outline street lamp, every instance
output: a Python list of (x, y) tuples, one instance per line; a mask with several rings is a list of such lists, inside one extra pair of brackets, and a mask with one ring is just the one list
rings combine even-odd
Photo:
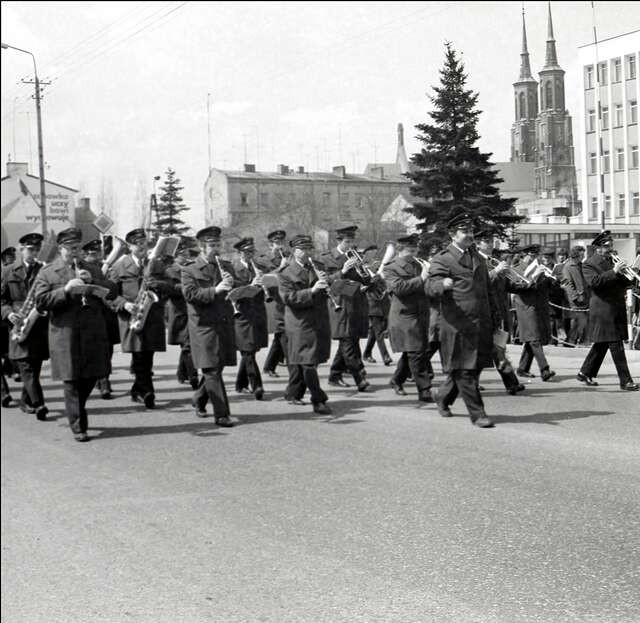
[(41, 214), (42, 234), (46, 237), (47, 233), (46, 197), (45, 192), (44, 165), (43, 145), (40, 96), (40, 84), (37, 71), (35, 56), (29, 51), (3, 43), (1, 43), (2, 49), (11, 49), (28, 54), (32, 57), (34, 68), (35, 82), (35, 94), (37, 118), (38, 153), (39, 161), (40, 193), (40, 204)]

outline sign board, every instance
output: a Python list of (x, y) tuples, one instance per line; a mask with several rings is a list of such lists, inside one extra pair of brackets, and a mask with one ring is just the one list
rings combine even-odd
[(103, 211), (96, 219), (93, 224), (98, 230), (101, 234), (105, 234), (114, 225), (114, 221), (107, 215)]

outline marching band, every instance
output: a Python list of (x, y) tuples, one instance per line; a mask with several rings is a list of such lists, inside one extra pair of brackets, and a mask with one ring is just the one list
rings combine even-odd
[[(301, 233), (288, 239), (283, 229), (267, 234), (268, 252), (258, 256), (254, 239), (246, 236), (235, 243), (236, 256), (231, 262), (221, 259), (222, 229), (213, 225), (198, 231), (195, 237), (160, 236), (151, 250), (145, 229), (133, 229), (121, 240), (114, 237), (82, 243), (82, 234), (76, 227), (59, 232), (53, 246), (34, 233), (20, 237), (18, 252), (12, 246), (2, 251), (2, 310), (3, 332), (2, 406), (14, 405), (4, 374), (17, 371), (23, 388), (16, 406), (42, 421), (47, 419), (46, 390), (40, 379), (43, 362), (51, 359), (51, 378), (63, 381), (65, 412), (76, 441), (88, 441), (87, 399), (96, 385), (103, 400), (113, 397), (109, 379), (114, 343), (131, 356), (131, 400), (155, 409), (154, 356), (171, 344), (180, 346), (176, 380), (193, 386), (192, 404), (196, 417), (206, 417), (209, 402), (217, 425), (233, 427), (223, 371), (239, 362), (235, 384), (236, 393), (249, 392), (258, 402), (266, 397), (255, 353), (271, 344), (262, 373), (278, 378), (277, 366), (285, 366), (289, 376), (284, 397), (290, 404), (303, 406), (307, 391), (314, 413), (331, 414), (327, 393), (322, 389), (317, 367), (330, 359), (332, 339), (338, 343), (327, 379), (330, 386), (349, 387), (343, 375), (349, 373), (358, 392), (372, 392), (364, 363), (376, 363), (371, 351), (376, 343), (385, 367), (393, 363), (384, 339), (399, 356), (389, 382), (397, 396), (407, 396), (406, 384), (413, 381), (420, 402), (433, 403), (441, 416), (448, 417), (459, 394), (474, 425), (484, 429), (495, 425), (485, 410), (479, 379), (482, 369), (496, 366), (509, 396), (526, 389), (518, 377), (535, 377), (530, 368), (536, 360), (542, 381), (551, 382), (555, 374), (542, 347), (551, 343), (573, 346), (588, 340), (592, 345), (576, 377), (583, 385), (594, 386), (605, 355), (610, 351), (623, 391), (638, 390), (627, 364), (624, 342), (628, 340), (627, 293), (635, 298), (635, 319), (638, 323), (640, 272), (617, 257), (610, 231), (600, 232), (591, 243), (594, 253), (586, 260), (583, 246), (559, 251), (532, 245), (514, 251), (493, 249), (493, 234), (460, 210), (448, 222), (449, 245), (441, 250), (434, 247), (427, 260), (419, 257), (419, 235), (402, 235), (389, 244), (380, 262), (368, 264), (366, 253), (378, 247), (358, 249), (355, 224), (336, 229), (337, 246), (317, 257), (312, 237)], [(507, 341), (522, 343), (522, 353), (516, 370), (506, 356)], [(439, 350), (444, 378), (436, 390), (430, 359)], [(631, 347), (640, 348), (637, 325)], [(368, 339), (363, 358), (359, 340)]]

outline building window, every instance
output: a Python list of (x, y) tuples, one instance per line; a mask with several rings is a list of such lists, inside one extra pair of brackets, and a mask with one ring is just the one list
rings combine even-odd
[(625, 213), (625, 195), (626, 194), (622, 193), (618, 195), (617, 217), (623, 217)]
[(605, 202), (604, 207), (605, 211), (605, 215), (607, 218), (611, 217), (611, 196), (606, 194), (605, 198)]
[(619, 170), (623, 170), (624, 168), (624, 149), (622, 148), (617, 148), (616, 151), (616, 169)]
[(623, 106), (620, 104), (616, 104), (615, 107), (615, 127), (619, 127), (623, 125)]
[(264, 192), (260, 193), (260, 199), (261, 205), (266, 206), (268, 205), (268, 193)]
[(553, 109), (553, 94), (552, 83), (550, 80), (546, 82), (545, 95), (545, 105), (547, 109)]
[(330, 205), (330, 198), (331, 194), (328, 192), (323, 192), (323, 207), (328, 208)]
[(247, 193), (241, 192), (240, 194), (241, 206), (246, 206), (248, 205), (247, 200)]
[(604, 130), (608, 129), (609, 125), (609, 108), (607, 107), (602, 107), (602, 129)]
[(590, 218), (593, 219), (597, 219), (598, 217), (598, 201), (597, 197), (592, 197), (591, 202)]
[(637, 123), (637, 100), (631, 100), (630, 103), (630, 123)]
[(629, 168), (637, 169), (638, 167), (639, 160), (638, 151), (638, 145), (631, 145), (630, 148), (630, 159), (631, 167)]
[(631, 213), (632, 215), (636, 215), (640, 214), (640, 193), (638, 192), (633, 192), (631, 196), (632, 201), (631, 202)]
[(595, 109), (590, 109), (592, 110), (588, 110), (588, 132), (595, 132), (596, 130), (596, 124)]
[(618, 58), (613, 60), (613, 73), (614, 81), (616, 82), (620, 82), (622, 73), (621, 60), (622, 59)]
[(599, 64), (599, 85), (602, 86), (607, 85), (608, 74), (607, 69), (607, 64), (608, 63), (604, 62)]
[(636, 76), (636, 60), (635, 55), (631, 55), (627, 57), (627, 64), (628, 68), (627, 77), (629, 79), (634, 79)]
[(610, 154), (609, 150), (605, 150), (603, 153), (603, 173), (609, 173), (610, 167)]
[(593, 87), (593, 65), (589, 65), (585, 67), (585, 88), (588, 89), (592, 89)]
[(589, 156), (589, 168), (590, 174), (597, 174), (597, 154), (592, 152)]

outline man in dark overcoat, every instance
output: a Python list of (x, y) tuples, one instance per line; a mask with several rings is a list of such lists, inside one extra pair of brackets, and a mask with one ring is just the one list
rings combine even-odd
[(575, 345), (585, 342), (588, 323), (588, 312), (589, 294), (587, 285), (584, 277), (582, 264), (585, 252), (585, 247), (577, 245), (571, 248), (568, 261), (564, 264), (561, 279), (561, 285), (565, 292), (568, 306), (576, 311), (570, 312), (570, 322), (568, 342)]
[(341, 284), (342, 293), (339, 297), (340, 309), (328, 302), (331, 323), (332, 339), (338, 340), (338, 348), (331, 365), (329, 376), (329, 384), (339, 386), (348, 386), (341, 377), (346, 370), (351, 374), (359, 391), (366, 392), (371, 387), (366, 378), (359, 341), (368, 336), (368, 308), (366, 289), (382, 278), (366, 276), (366, 271), (359, 263), (357, 259), (349, 256), (356, 245), (356, 234), (358, 227), (354, 225), (336, 228), (337, 247), (321, 255), (321, 259), (327, 271), (330, 284), (340, 281), (348, 283)]
[(98, 378), (105, 377), (109, 368), (109, 343), (103, 309), (104, 301), (92, 294), (88, 295), (78, 291), (88, 283), (108, 288), (110, 297), (115, 296), (115, 284), (105, 280), (99, 268), (86, 263), (79, 258), (82, 234), (79, 229), (69, 228), (59, 233), (56, 240), (59, 250), (59, 257), (40, 271), (36, 286), (35, 294), (38, 307), (49, 312), (49, 344), (51, 355), (51, 379), (63, 381), (65, 410), (74, 438), (79, 442), (87, 441), (88, 418), (86, 408), (86, 402)]
[(549, 314), (549, 278), (540, 271), (538, 260), (540, 245), (534, 244), (521, 249), (523, 256), (520, 262), (514, 268), (527, 282), (515, 283), (509, 283), (509, 290), (513, 292), (518, 324), (518, 334), (523, 347), (517, 370), (517, 376), (531, 378), (535, 377), (530, 371), (534, 357), (538, 364), (543, 382), (549, 381), (555, 376), (555, 372), (551, 370), (542, 346), (549, 344), (551, 337), (551, 328)]
[(181, 273), (182, 291), (187, 304), (189, 338), (191, 346), (191, 354), (194, 366), (202, 371), (201, 385), (192, 398), (197, 417), (207, 417), (205, 406), (208, 398), (212, 403), (216, 424), (225, 427), (233, 426), (230, 416), (230, 409), (223, 377), (224, 366), (236, 364), (236, 350), (233, 311), (232, 305), (227, 299), (227, 294), (233, 287), (234, 278), (231, 265), (218, 258), (221, 248), (221, 228), (211, 225), (201, 230), (196, 234), (202, 253), (191, 263), (184, 266)]
[[(363, 355), (363, 360), (369, 363), (377, 363), (372, 354), (374, 344), (377, 344), (378, 350), (385, 366), (390, 366), (393, 362), (386, 345), (385, 338), (388, 334), (388, 320), (391, 302), (389, 293), (384, 280), (371, 285), (366, 291), (368, 307), (369, 325), (369, 332)], [(372, 270), (379, 271), (380, 269), (379, 263), (372, 265)]]
[(439, 388), (435, 397), (439, 412), (444, 418), (451, 415), (450, 407), (460, 392), (471, 417), (471, 422), (481, 428), (493, 427), (493, 421), (486, 415), (478, 383), (481, 370), (492, 365), (493, 340), (493, 326), (487, 266), (473, 245), (473, 220), (465, 213), (460, 211), (447, 222), (451, 243), (446, 249), (434, 257), (430, 265), (428, 287), (429, 293), (439, 297), (441, 302), (440, 335), (442, 362), (446, 378)]
[(613, 247), (613, 239), (609, 230), (605, 230), (597, 235), (591, 243), (595, 250), (593, 255), (583, 263), (583, 274), (590, 290), (588, 339), (593, 343), (576, 378), (587, 385), (593, 386), (598, 384), (595, 380), (607, 351), (610, 351), (618, 375), (620, 388), (627, 391), (636, 391), (640, 387), (633, 381), (628, 366), (623, 341), (628, 340), (628, 333), (625, 297), (625, 291), (634, 284), (624, 276), (623, 271), (625, 265), (622, 261), (615, 265), (611, 258)]
[(252, 285), (257, 287), (251, 289), (247, 288), (248, 296), (236, 299), (235, 328), (236, 347), (240, 353), (240, 360), (236, 380), (236, 392), (241, 393), (250, 389), (256, 400), (263, 400), (264, 392), (259, 366), (256, 361), (256, 352), (268, 345), (268, 327), (262, 278), (262, 273), (253, 260), (255, 249), (254, 238), (246, 237), (237, 242), (234, 246), (239, 256), (233, 261), (234, 288)]
[[(24, 341), (18, 341), (10, 337), (8, 345), (8, 356), (18, 368), (23, 386), (19, 407), (26, 413), (35, 414), (38, 420), (44, 421), (48, 412), (40, 380), (41, 368), (44, 361), (49, 359), (48, 338), (48, 319), (45, 312), (37, 309), (38, 316)], [(32, 288), (43, 265), (37, 258), (44, 237), (37, 233), (30, 233), (20, 238), (20, 256), (14, 263), (2, 269), (1, 299), (2, 303), (2, 319), (12, 326), (19, 326), (25, 318), (21, 315), (22, 308)], [(27, 316), (30, 310), (25, 310)]]
[(432, 402), (431, 390), (431, 379), (427, 371), (426, 351), (429, 326), (429, 303), (426, 286), (429, 265), (416, 260), (419, 239), (417, 234), (398, 237), (396, 246), (398, 254), (392, 261), (385, 265), (384, 272), (385, 281), (392, 296), (389, 314), (389, 334), (392, 351), (401, 354), (390, 383), (397, 395), (407, 395), (403, 386), (410, 374), (416, 383), (419, 401)]
[[(287, 334), (287, 358), (289, 373), (289, 382), (284, 396), (293, 404), (303, 404), (302, 399), (308, 388), (314, 412), (320, 414), (330, 414), (331, 410), (326, 404), (328, 398), (320, 386), (317, 370), (318, 365), (327, 361), (330, 355), (331, 345), (331, 337), (329, 313), (326, 301), (329, 284), (327, 274), (322, 271), (318, 275), (309, 261), (313, 250), (313, 242), (309, 235), (297, 235), (290, 242), (293, 257), (278, 274), (280, 296), (285, 305), (285, 330)], [(324, 266), (316, 263), (316, 269), (320, 272)]]
[[(155, 408), (155, 396), (152, 375), (154, 352), (166, 352), (165, 301), (171, 289), (162, 258), (149, 259), (147, 235), (144, 229), (138, 228), (127, 233), (125, 239), (131, 250), (131, 254), (123, 256), (117, 260), (107, 273), (108, 278), (118, 286), (118, 295), (112, 305), (118, 316), (122, 352), (131, 354), (131, 367), (135, 380), (131, 388), (131, 399), (135, 402), (144, 402), (147, 409)], [(142, 288), (155, 293), (158, 300), (151, 304), (146, 320), (141, 330), (131, 329), (132, 314), (136, 313), (136, 301)]]

